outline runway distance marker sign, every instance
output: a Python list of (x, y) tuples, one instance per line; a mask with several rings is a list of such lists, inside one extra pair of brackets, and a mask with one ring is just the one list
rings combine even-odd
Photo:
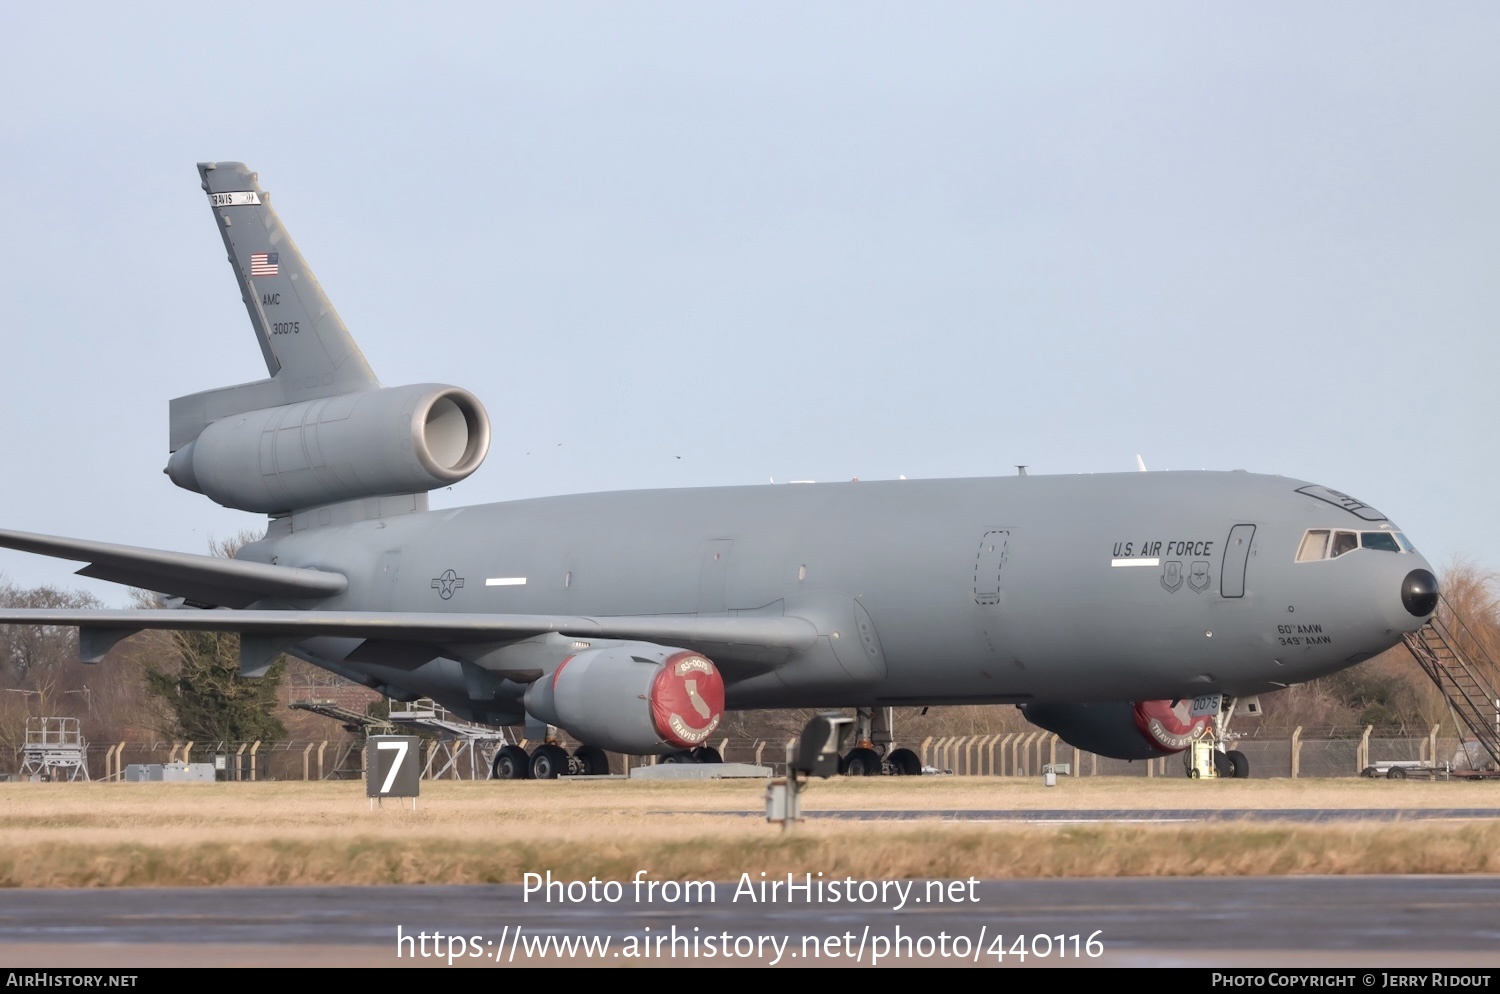
[(418, 798), (420, 789), (420, 769), (419, 765), (420, 741), (418, 736), (376, 735), (367, 739), (365, 760), (367, 797), (373, 800), (390, 797), (401, 798)]

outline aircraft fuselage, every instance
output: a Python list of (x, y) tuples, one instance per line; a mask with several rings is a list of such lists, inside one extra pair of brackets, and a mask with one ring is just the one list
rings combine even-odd
[[(244, 558), (345, 573), (350, 589), (333, 600), (295, 606), (350, 610), (587, 615), (793, 615), (817, 626), (817, 644), (786, 659), (732, 646), (704, 648), (725, 670), (728, 707), (864, 706), (1179, 698), (1214, 692), (1257, 694), (1340, 669), (1393, 645), (1424, 620), (1402, 606), (1402, 578), (1428, 564), (1416, 552), (1361, 548), (1336, 558), (1297, 562), (1308, 529), (1394, 530), (1394, 526), (1298, 491), (1306, 482), (1242, 472), (1161, 472), (737, 487), (584, 494), (406, 514), (342, 525), (318, 525), (315, 510), (273, 526), (270, 537), (242, 551)], [(390, 676), (461, 708), (466, 688), (453, 667), (438, 662), (394, 671), (374, 663), (343, 663), (360, 673)], [(302, 647), (305, 657), (337, 664), (353, 643), (324, 639)]]

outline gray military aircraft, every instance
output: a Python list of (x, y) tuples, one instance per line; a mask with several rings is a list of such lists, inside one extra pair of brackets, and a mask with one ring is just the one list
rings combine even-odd
[(844, 763), (848, 772), (920, 773), (919, 757), (904, 748), (882, 756), (872, 749), (872, 721), (892, 706), (1011, 703), (1073, 745), (1112, 757), (1145, 758), (1181, 750), (1208, 727), (1231, 773), (1246, 774), (1243, 755), (1222, 748), (1233, 701), (1331, 673), (1392, 647), (1433, 613), (1439, 592), (1429, 565), (1386, 516), (1352, 497), (1309, 482), (1243, 472), (1167, 472), (755, 486), (584, 494), (430, 511), (426, 493), (469, 477), (485, 458), (492, 430), (480, 400), (459, 387), (431, 384), (385, 387), (378, 381), (248, 167), (238, 163), (199, 163), (199, 171), (270, 377), (172, 400), (168, 477), (226, 507), (270, 515), (267, 535), (226, 559), (16, 532), (0, 532), (0, 546), (88, 563), (79, 573), (157, 591), (171, 608), (133, 611), (0, 610), (0, 622), (79, 626), (82, 659), (96, 663), (114, 643), (145, 628), (241, 632), (243, 673), (260, 675), (283, 650), (403, 701), (426, 695), (476, 722), (562, 727), (585, 745), (570, 756), (554, 743), (501, 749), (494, 770), (502, 778), (602, 772), (603, 749), (686, 761), (718, 759), (707, 743), (726, 708), (856, 707), (860, 732)]

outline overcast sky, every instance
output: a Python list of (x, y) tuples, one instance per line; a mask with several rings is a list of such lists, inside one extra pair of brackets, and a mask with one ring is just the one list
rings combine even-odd
[[(1118, 471), (1239, 468), (1317, 480), (1385, 510), (1440, 567), (1459, 557), (1500, 570), (1500, 535), (1483, 524), (1494, 502), (1500, 269), (1500, 6), (1477, 3), (1214, 4), (634, 3), (250, 5), (216, 11), (201, 4), (1, 4), (0, 190), (6, 199), (0, 251), (0, 409), (6, 416), (0, 526), (195, 552), (264, 520), (176, 488), (165, 478), (168, 398), (266, 375), (193, 165), (202, 159), (248, 162), (383, 382), (450, 382), (476, 392), (496, 425), (489, 461), (471, 480), (434, 495), (435, 507), (607, 489), (910, 477)], [(13, 583), (77, 586), (124, 605), (121, 588), (71, 576), (76, 565), (0, 551), (0, 569)]]

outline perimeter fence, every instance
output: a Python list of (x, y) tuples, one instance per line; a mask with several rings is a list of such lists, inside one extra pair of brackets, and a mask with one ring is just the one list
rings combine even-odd
[[(1368, 726), (1362, 729), (1324, 730), (1309, 736), (1301, 729), (1265, 729), (1241, 737), (1232, 746), (1246, 755), (1253, 778), (1342, 777), (1394, 762), (1443, 769), (1485, 768), (1492, 763), (1474, 746), (1435, 726), (1423, 737)], [(203, 743), (162, 741), (89, 742), (86, 751), (91, 780), (122, 780), (130, 766), (178, 763), (209, 763), (215, 767), (217, 779), (231, 782), (358, 779), (363, 778), (363, 739), (349, 736), (341, 739)], [(1065, 776), (1181, 777), (1187, 773), (1182, 754), (1135, 762), (1098, 756), (1072, 747), (1051, 733), (1035, 730), (984, 735), (938, 736), (892, 743), (891, 748), (909, 748), (920, 756), (926, 773), (939, 775), (1029, 777), (1051, 770)], [(488, 779), (494, 747), (462, 740), (426, 739), (422, 745), (424, 776), (429, 779)], [(783, 774), (787, 739), (725, 739), (709, 743), (728, 762), (762, 765)], [(613, 774), (657, 762), (656, 758), (609, 754)], [(22, 766), (21, 749), (0, 751), (0, 776), (17, 777)], [(578, 744), (563, 738), (559, 743), (569, 749)]]
[[(1394, 763), (1412, 764), (1435, 769), (1483, 769), (1493, 765), (1475, 742), (1462, 740), (1435, 727), (1422, 737), (1381, 733), (1372, 725), (1349, 734), (1313, 737), (1299, 729), (1271, 731), (1238, 739), (1230, 746), (1246, 755), (1252, 778), (1291, 778), (1356, 776), (1373, 767)], [(956, 775), (1038, 776), (1050, 768), (1062, 774), (1076, 776), (1183, 777), (1188, 772), (1184, 753), (1131, 762), (1097, 755), (1075, 748), (1048, 732), (1023, 732), (1010, 734), (937, 737), (907, 746), (918, 750), (926, 767)]]

